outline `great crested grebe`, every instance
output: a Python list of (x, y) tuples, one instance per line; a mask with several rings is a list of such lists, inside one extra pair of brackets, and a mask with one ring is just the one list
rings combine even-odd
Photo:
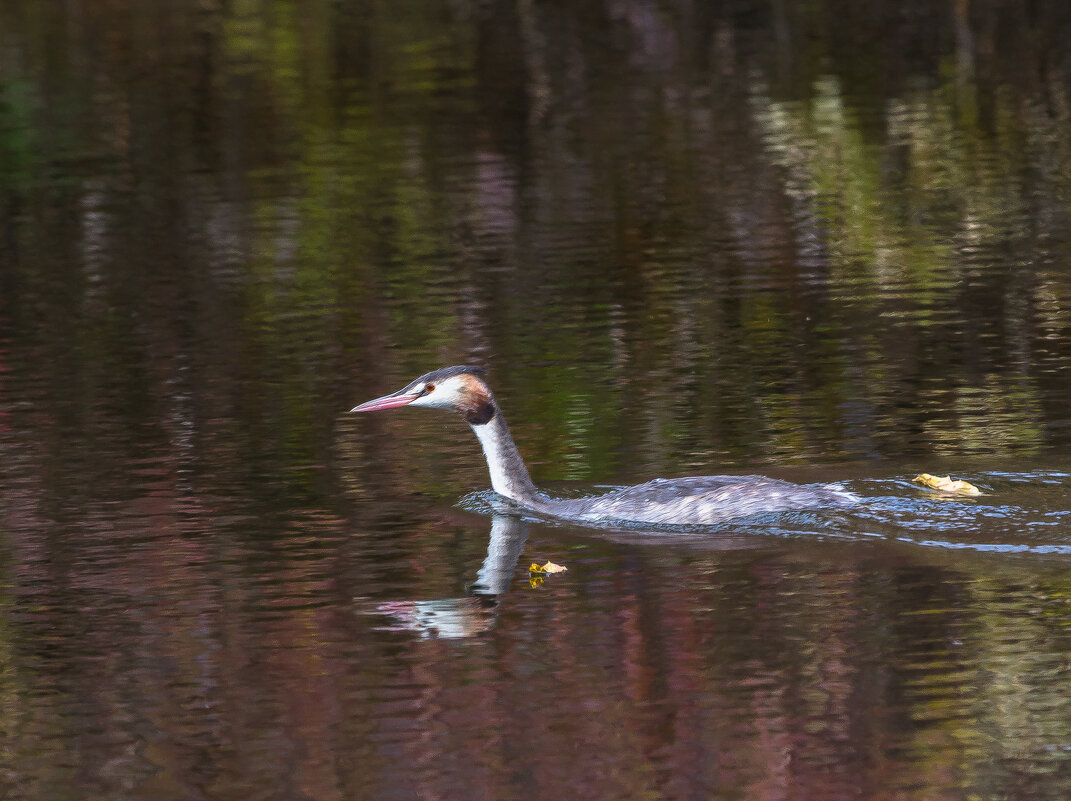
[(717, 525), (755, 514), (851, 505), (860, 500), (848, 491), (829, 485), (801, 485), (757, 475), (735, 476), (702, 476), (655, 480), (589, 497), (557, 500), (539, 492), (531, 480), (492, 392), (482, 378), (484, 371), (476, 366), (454, 366), (427, 373), (396, 392), (355, 406), (350, 412), (366, 412), (405, 406), (447, 409), (460, 414), (470, 425), (481, 444), (488, 465), (493, 491), (541, 515), (571, 520), (602, 523), (625, 522), (670, 525)]

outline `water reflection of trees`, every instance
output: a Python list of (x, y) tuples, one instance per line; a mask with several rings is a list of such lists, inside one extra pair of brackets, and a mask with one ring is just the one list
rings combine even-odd
[[(351, 375), (390, 366), (394, 377), (473, 353), (488, 356), (531, 431), (538, 472), (572, 478), (608, 474), (644, 456), (640, 472), (755, 457), (778, 461), (919, 451), (1028, 453), (1063, 442), (1065, 303), (1067, 113), (1065, 55), (1053, 35), (1067, 13), (1045, 4), (1018, 15), (993, 4), (951, 4), (947, 15), (892, 3), (859, 16), (794, 4), (685, 10), (642, 3), (427, 9), (303, 9), (280, 1), (146, 15), (121, 5), (86, 5), (77, 28), (63, 28), (62, 17), (24, 3), (6, 11), (5, 154), (9, 315), (36, 309), (55, 322), (40, 333), (50, 364), (71, 361), (71, 341), (114, 354), (133, 388), (152, 372), (158, 395), (183, 382), (192, 406), (174, 415), (233, 420), (250, 446), (323, 452)], [(93, 387), (121, 377), (101, 375), (87, 352), (62, 369)], [(64, 48), (46, 46), (62, 27)]]
[[(29, 750), (58, 736), (67, 699), (93, 698), (78, 714), (162, 734), (147, 760), (170, 775), (199, 770), (227, 789), (249, 762), (307, 747), (309, 783), (376, 795), (358, 768), (329, 770), (331, 747), (354, 751), (385, 776), (374, 720), (347, 717), (390, 677), (363, 675), (355, 655), (373, 661), (395, 646), (372, 638), (356, 654), (337, 645), (356, 630), (285, 604), (273, 622), (255, 619), (246, 566), (274, 557), (291, 571), (279, 583), (316, 596), (325, 587), (294, 554), (250, 554), (248, 532), (221, 553), (193, 540), (139, 539), (146, 527), (192, 537), (225, 516), (317, 499), (419, 490), (448, 497), (485, 479), (467, 432), (420, 419), (339, 422), (337, 412), (430, 367), (474, 354), (489, 361), (519, 439), (540, 478), (595, 478), (708, 469), (712, 464), (985, 453), (1030, 455), (1068, 445), (1068, 157), (1071, 152), (1066, 4), (977, 2), (660, 4), (640, 1), (566, 4), (120, 3), (5, 3), (0, 12), (0, 287), (2, 518), (11, 542), (9, 612), (28, 642), (50, 627), (66, 649), (8, 656), (6, 669), (7, 739)], [(1033, 780), (996, 757), (1034, 759), (1067, 736), (1061, 697), (1063, 580), (994, 578), (989, 564), (965, 575), (955, 598), (926, 596), (949, 578), (920, 571), (871, 587), (867, 568), (769, 563), (717, 584), (697, 559), (681, 596), (638, 596), (556, 634), (568, 646), (537, 688), (597, 699), (597, 714), (531, 710), (529, 698), (499, 698), (475, 681), (522, 659), (524, 640), (504, 640), (502, 661), (394, 662), (424, 693), (401, 702), (430, 728), (440, 723), (428, 700), (452, 709), (457, 751), (480, 752), (488, 786), (508, 785), (524, 749), (562, 734), (636, 757), (621, 785), (659, 791), (686, 774), (758, 788), (765, 779), (820, 785), (827, 756), (860, 741), (879, 744), (841, 784), (882, 790), (900, 755), (928, 752), (933, 776), (973, 776), (981, 796), (1017, 792)], [(161, 590), (189, 620), (156, 606), (126, 632), (138, 648), (107, 662), (123, 631), (93, 635), (130, 596), (139, 603)], [(733, 626), (768, 628), (769, 653), (733, 653)], [(130, 518), (133, 564), (117, 559), (111, 508)], [(430, 785), (442, 741), (406, 742)], [(199, 702), (198, 691), (225, 710), (166, 730)], [(627, 664), (571, 673), (595, 647), (601, 660), (624, 652)], [(893, 697), (911, 711), (909, 722), (868, 717)], [(412, 565), (434, 560), (434, 531), (410, 544)], [(677, 774), (657, 776), (653, 750), (669, 741)], [(271, 670), (252, 690), (242, 673), (252, 652)], [(931, 616), (930, 628), (896, 628), (905, 609)], [(599, 775), (578, 762), (565, 774), (579, 786)], [(751, 764), (718, 765), (739, 754), (740, 737), (753, 748)], [(102, 604), (96, 617), (71, 600), (81, 591)], [(317, 524), (341, 537), (343, 509)], [(55, 786), (77, 786), (70, 768), (56, 768)], [(696, 708), (692, 698), (724, 685), (731, 689)], [(0, 756), (24, 768), (37, 752)], [(205, 488), (228, 502), (204, 509)], [(218, 731), (239, 709), (239, 732)], [(329, 729), (339, 742), (307, 745)]]
[(438, 517), (405, 516), (367, 530), (321, 514), (252, 519), (182, 502), (158, 484), (152, 500), (135, 501), (121, 518), (102, 514), (64, 532), (71, 539), (60, 560), (46, 538), (56, 527), (15, 530), (15, 580), (0, 597), (4, 623), (0, 661), (4, 783), (31, 797), (139, 797), (234, 796), (343, 798), (444, 797), (500, 798), (578, 793), (589, 799), (733, 793), (781, 797), (786, 788), (827, 798), (1008, 796), (1055, 798), (1067, 788), (1066, 762), (1054, 743), (1066, 742), (1066, 586), (1059, 565), (1048, 571), (986, 556), (826, 543), (809, 548), (709, 551), (679, 547), (626, 547), (588, 540), (567, 579), (535, 592), (515, 585), (494, 616), (475, 610), (472, 648), (398, 631), (366, 608), (405, 597), (430, 606), (435, 598), (457, 594), (485, 558), (479, 525)]

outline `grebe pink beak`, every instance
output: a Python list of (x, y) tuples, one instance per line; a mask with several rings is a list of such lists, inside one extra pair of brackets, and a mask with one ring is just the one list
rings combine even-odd
[(351, 413), (356, 412), (366, 412), (399, 407), (407, 405), (418, 399), (419, 395), (415, 394), (408, 394), (395, 393), (368, 401), (357, 406), (350, 410)]

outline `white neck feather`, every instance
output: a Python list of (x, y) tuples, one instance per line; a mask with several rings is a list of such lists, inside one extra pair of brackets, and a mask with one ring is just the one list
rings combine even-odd
[(498, 494), (524, 504), (530, 504), (537, 499), (538, 493), (529, 475), (500, 411), (499, 410), (487, 424), (471, 426), (481, 444), (488, 466), (492, 487)]

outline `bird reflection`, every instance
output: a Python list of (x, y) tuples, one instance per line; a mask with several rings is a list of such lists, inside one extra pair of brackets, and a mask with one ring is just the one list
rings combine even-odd
[(460, 639), (477, 635), (493, 628), (497, 613), (498, 597), (508, 592), (515, 569), (528, 537), (528, 526), (522, 519), (495, 513), (492, 520), (487, 554), (474, 582), (468, 588), (468, 595), (456, 598), (388, 602), (377, 605), (376, 611), (394, 618), (395, 624), (382, 627), (388, 630), (405, 630), (417, 632), (424, 638)]

